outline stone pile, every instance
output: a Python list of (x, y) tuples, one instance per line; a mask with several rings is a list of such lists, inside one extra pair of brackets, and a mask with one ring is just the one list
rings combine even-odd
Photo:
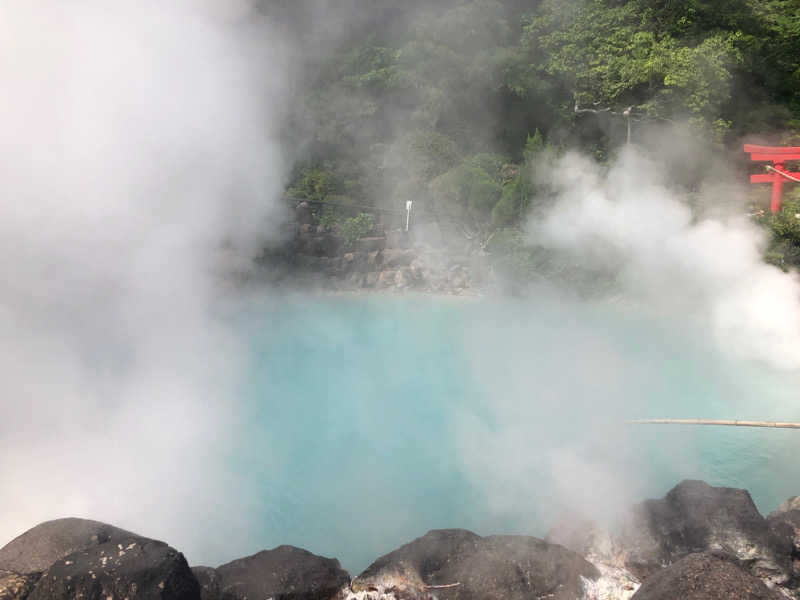
[(0, 600), (459, 600), (716, 600), (731, 599), (772, 600), (799, 598), (798, 567), (800, 552), (800, 499), (792, 498), (765, 519), (758, 512), (746, 490), (710, 486), (700, 481), (684, 481), (662, 498), (631, 506), (615, 528), (603, 528), (576, 515), (568, 515), (543, 539), (526, 536), (480, 536), (465, 530), (435, 530), (378, 559), (353, 580), (335, 559), (321, 557), (296, 547), (282, 546), (215, 567), (190, 567), (181, 553), (166, 544), (102, 523), (80, 519), (61, 519), (40, 524), (0, 549)]

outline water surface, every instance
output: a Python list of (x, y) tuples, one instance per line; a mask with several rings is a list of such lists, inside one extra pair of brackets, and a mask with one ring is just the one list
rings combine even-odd
[(701, 478), (713, 484), (748, 488), (763, 513), (800, 491), (800, 471), (794, 458), (800, 448), (800, 432), (788, 430), (624, 425), (625, 419), (654, 417), (800, 420), (796, 375), (730, 359), (696, 325), (616, 304), (579, 302), (546, 295), (515, 300), (459, 299), (424, 296), (295, 296), (256, 303), (242, 321), (251, 348), (246, 421), (232, 463), (256, 488), (259, 519), (253, 538), (261, 548), (287, 543), (340, 559), (351, 572), (361, 571), (372, 559), (434, 528), (463, 527), (482, 533), (519, 533), (543, 536), (551, 522), (566, 510), (579, 509), (606, 515), (625, 502), (661, 495), (683, 478)]

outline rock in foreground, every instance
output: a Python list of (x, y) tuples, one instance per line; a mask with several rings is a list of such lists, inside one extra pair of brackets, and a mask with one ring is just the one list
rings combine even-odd
[(453, 599), (466, 600), (519, 600), (542, 597), (558, 600), (571, 600), (584, 597), (587, 583), (599, 577), (598, 571), (584, 559), (572, 551), (536, 538), (523, 536), (495, 536), (481, 537), (466, 530), (434, 530), (395, 551), (380, 558), (351, 583), (352, 597), (377, 598), (392, 596), (398, 600), (421, 600), (430, 598), (434, 595), (441, 600)]
[(97, 521), (69, 518), (42, 523), (14, 539), (0, 550), (0, 600), (64, 600), (78, 598), (82, 600), (106, 600), (110, 597), (117, 599), (200, 600), (200, 589), (183, 556), (165, 543), (149, 539)]
[[(341, 568), (338, 560), (318, 556), (299, 548), (285, 545), (271, 550), (266, 550), (245, 558), (238, 559), (218, 567), (215, 572), (219, 580), (218, 584), (212, 581), (211, 574), (207, 573), (209, 584), (208, 591), (212, 592), (217, 584), (221, 598), (244, 600), (265, 600), (269, 598), (276, 600), (327, 600), (336, 596), (350, 581), (349, 574)], [(203, 600), (216, 600), (209, 596)]]
[(713, 553), (697, 553), (691, 554), (672, 565), (652, 575), (647, 580), (633, 597), (633, 600), (779, 600), (786, 597), (766, 587), (765, 583), (738, 566), (736, 559), (728, 555)]
[(791, 545), (788, 539), (777, 536), (759, 513), (747, 490), (710, 486), (704, 482), (687, 480), (677, 485), (662, 499), (645, 501), (632, 507), (622, 519), (622, 524), (614, 531), (604, 531), (576, 518), (565, 520), (566, 525), (554, 528), (546, 539), (565, 545), (585, 556), (602, 569), (615, 569), (620, 573), (628, 573), (632, 581), (646, 581), (649, 577), (689, 555), (709, 551), (721, 551), (737, 558), (750, 574), (768, 583), (792, 588)]
[(77, 597), (83, 600), (98, 600), (134, 598), (138, 600), (200, 600), (200, 588), (183, 555), (162, 542), (140, 537), (128, 537), (117, 542), (109, 542), (77, 552), (55, 562), (43, 575), (30, 594), (27, 600), (69, 600)]
[(21, 574), (42, 573), (57, 560), (75, 552), (105, 543), (134, 536), (132, 533), (97, 521), (74, 518), (63, 518), (42, 523), (22, 534), (0, 549), (0, 569)]

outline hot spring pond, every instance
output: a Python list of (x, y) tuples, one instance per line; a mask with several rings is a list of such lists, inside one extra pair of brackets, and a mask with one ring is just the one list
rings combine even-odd
[(255, 488), (253, 512), (259, 516), (252, 532), (253, 549), (291, 544), (340, 559), (344, 567), (356, 573), (378, 556), (434, 528), (462, 527), (484, 534), (515, 533), (543, 536), (554, 519), (573, 507), (604, 518), (623, 504), (661, 495), (683, 478), (703, 479), (713, 484), (748, 488), (763, 514), (800, 490), (800, 431), (710, 427), (625, 425), (626, 419), (663, 417), (799, 420), (798, 375), (731, 359), (691, 321), (647, 314), (618, 304), (578, 302), (546, 295), (522, 300), (457, 299), (422, 296), (295, 296), (254, 302), (240, 319), (242, 333), (249, 341), (250, 361), (244, 390), (245, 418), (231, 460), (237, 472)]

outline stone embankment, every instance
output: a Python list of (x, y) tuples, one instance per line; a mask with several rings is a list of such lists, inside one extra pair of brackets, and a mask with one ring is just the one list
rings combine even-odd
[(96, 521), (68, 518), (42, 523), (0, 548), (0, 600), (433, 600), (673, 600), (800, 599), (800, 499), (793, 497), (766, 518), (760, 515), (747, 491), (710, 486), (700, 481), (683, 481), (662, 499), (645, 501), (629, 508), (617, 527), (603, 528), (577, 515), (566, 515), (544, 539), (507, 535), (482, 537), (465, 530), (435, 530), (374, 561), (364, 572), (352, 579), (336, 559), (322, 557), (285, 545), (215, 567), (189, 567), (182, 553), (164, 543)]
[(263, 258), (271, 278), (294, 283), (307, 283), (332, 290), (351, 291), (357, 290), (418, 291), (457, 295), (475, 294), (487, 278), (489, 271), (485, 254), (477, 243), (466, 239), (461, 235), (445, 235), (436, 223), (430, 223), (416, 227), (410, 232), (402, 230), (388, 230), (379, 224), (356, 240), (346, 241), (335, 227), (318, 224), (306, 202), (302, 202), (296, 207), (295, 221), (288, 224), (289, 238), (285, 244), (266, 253)]

